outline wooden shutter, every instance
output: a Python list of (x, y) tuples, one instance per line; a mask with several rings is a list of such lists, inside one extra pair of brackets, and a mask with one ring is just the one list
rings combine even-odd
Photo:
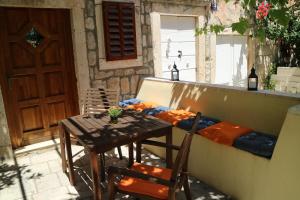
[(136, 39), (135, 20), (135, 8), (133, 3), (106, 2), (103, 2), (103, 18), (105, 37), (106, 60), (110, 61), (117, 60), (136, 59), (137, 57)]

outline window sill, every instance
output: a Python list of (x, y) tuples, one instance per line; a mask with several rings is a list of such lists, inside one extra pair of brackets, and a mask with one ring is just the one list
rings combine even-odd
[(105, 59), (101, 58), (99, 61), (100, 66), (100, 70), (106, 70), (119, 69), (133, 67), (138, 67), (143, 66), (143, 61), (142, 56), (138, 56), (138, 58), (136, 59), (124, 60), (108, 61)]

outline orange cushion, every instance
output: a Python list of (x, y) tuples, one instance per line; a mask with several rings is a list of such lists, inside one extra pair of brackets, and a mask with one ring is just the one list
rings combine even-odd
[(158, 106), (156, 103), (150, 102), (144, 102), (140, 103), (132, 105), (127, 106), (126, 108), (131, 109), (133, 109), (141, 112), (142, 111), (146, 109), (154, 108)]
[(235, 139), (252, 131), (252, 129), (244, 127), (227, 122), (221, 122), (206, 128), (198, 131), (199, 134), (209, 139), (221, 144), (230, 145), (230, 146), (234, 144)]
[[(120, 190), (132, 193), (140, 194), (149, 196), (160, 199), (164, 199), (164, 200), (168, 198), (168, 194), (169, 188), (166, 186), (158, 184), (153, 183), (142, 179), (129, 177), (124, 177), (119, 183), (118, 187)], [(172, 171), (171, 169), (156, 167), (145, 165), (138, 163), (134, 163), (131, 169), (142, 173), (147, 174), (167, 180), (171, 178)]]
[(195, 114), (191, 112), (183, 110), (169, 110), (171, 111), (167, 111), (159, 113), (156, 115), (154, 116), (156, 117), (163, 120), (168, 122), (176, 126), (180, 121), (188, 119), (195, 116)]

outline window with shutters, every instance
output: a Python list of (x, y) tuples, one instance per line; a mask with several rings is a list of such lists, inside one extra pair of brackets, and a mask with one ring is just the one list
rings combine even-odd
[(105, 41), (106, 60), (110, 61), (119, 60), (136, 59), (137, 57), (136, 39), (135, 20), (135, 8), (133, 3), (106, 2), (103, 2), (103, 17)]

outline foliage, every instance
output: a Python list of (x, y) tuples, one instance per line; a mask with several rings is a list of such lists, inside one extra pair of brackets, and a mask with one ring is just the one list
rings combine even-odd
[(121, 115), (122, 111), (122, 109), (117, 107), (112, 107), (108, 109), (109, 116), (114, 117), (119, 117)]
[[(300, 13), (299, 15), (300, 6), (296, 10), (292, 9), (289, 12), (289, 16), (290, 20), (287, 27), (286, 28), (281, 26), (276, 23), (269, 23), (267, 28), (266, 31), (267, 38), (277, 42), (278, 47), (277, 64), (281, 66), (288, 66), (292, 67), (296, 66), (300, 66)], [(264, 22), (268, 24), (268, 21)]]
[(272, 64), (269, 68), (268, 66), (268, 71), (266, 75), (264, 76), (262, 82), (263, 80), (263, 84), (264, 90), (275, 90), (275, 88), (276, 84), (274, 80), (272, 80), (272, 75), (277, 73), (277, 68), (275, 64)]
[[(228, 27), (242, 35), (246, 34), (246, 33), (253, 37), (258, 38), (262, 43), (267, 39), (275, 41), (279, 45), (278, 64), (282, 66), (295, 66), (300, 65), (300, 1), (280, 0), (223, 0), (227, 2), (231, 1), (240, 2), (245, 12), (245, 16), (240, 18), (239, 21), (232, 24)], [(210, 32), (213, 32), (217, 34), (221, 32), (225, 29), (224, 25), (208, 25), (202, 28), (197, 28), (196, 33), (197, 35)]]

